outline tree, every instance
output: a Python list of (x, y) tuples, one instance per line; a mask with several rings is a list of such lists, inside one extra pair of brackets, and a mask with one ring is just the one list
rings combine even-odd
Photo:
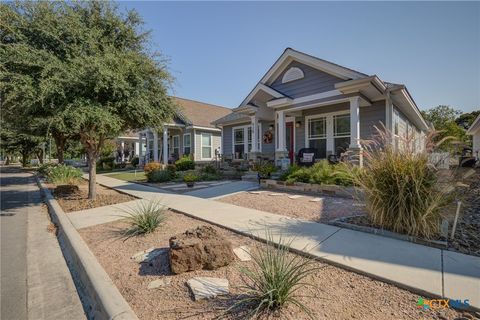
[(472, 125), (474, 121), (480, 114), (480, 110), (476, 111), (473, 111), (469, 113), (464, 113), (459, 116), (455, 119), (455, 122), (460, 126), (466, 130), (468, 130), (471, 125)]
[[(170, 119), (175, 108), (167, 93), (167, 88), (172, 79), (166, 68), (166, 62), (159, 53), (150, 51), (151, 46), (149, 33), (141, 30), (143, 23), (135, 11), (120, 12), (116, 6), (109, 2), (20, 2), (16, 3), (2, 3), (0, 21), (7, 24), (5, 29), (2, 25), (2, 53), (6, 58), (10, 80), (18, 76), (20, 85), (25, 82), (30, 99), (25, 102), (29, 115), (50, 118), (60, 116), (69, 132), (78, 136), (87, 153), (89, 169), (89, 200), (96, 197), (96, 161), (106, 140), (110, 139), (127, 130), (149, 127), (160, 128), (165, 121)], [(13, 88), (10, 98), (19, 96), (21, 89)]]
[(466, 142), (466, 130), (458, 125), (457, 126), (456, 119), (462, 112), (453, 108), (449, 106), (444, 105), (440, 105), (426, 111), (422, 111), (423, 117), (434, 126), (435, 130), (439, 131), (437, 138), (439, 140), (450, 137), (451, 138), (441, 145), (440, 148), (447, 150), (453, 150), (455, 142)]

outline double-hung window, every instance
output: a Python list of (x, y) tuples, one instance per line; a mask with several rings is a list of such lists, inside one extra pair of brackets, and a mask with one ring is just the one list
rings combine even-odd
[(234, 147), (234, 158), (237, 159), (243, 159), (246, 150), (245, 149), (245, 131), (243, 127), (239, 128), (235, 128), (233, 129)]
[(172, 137), (172, 152), (176, 159), (177, 158), (178, 160), (179, 154), (179, 147), (180, 149), (179, 141), (179, 137), (180, 136), (176, 135)]
[(350, 114), (344, 115), (337, 115), (333, 116), (333, 132), (334, 146), (335, 154), (338, 156), (346, 151), (349, 146), (350, 142)]
[(211, 133), (202, 133), (201, 136), (201, 149), (202, 155), (201, 153), (202, 159), (211, 159), (212, 157), (212, 137)]
[(308, 119), (308, 129), (307, 133), (308, 147), (316, 149), (315, 158), (326, 158), (327, 138), (327, 131), (326, 125), (327, 121), (326, 117), (317, 117), (319, 118)]
[(191, 153), (191, 134), (189, 133), (183, 135), (183, 154), (186, 155), (190, 155)]

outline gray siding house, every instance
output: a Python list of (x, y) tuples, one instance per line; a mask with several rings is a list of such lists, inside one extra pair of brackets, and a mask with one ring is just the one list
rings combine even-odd
[(222, 153), (226, 159), (238, 160), (249, 159), (271, 159), (279, 163), (289, 159), (291, 163), (295, 162), (299, 150), (308, 147), (315, 148), (316, 159), (326, 158), (332, 154), (339, 155), (347, 151), (351, 154), (360, 155), (362, 149), (361, 140), (370, 138), (375, 131), (375, 126), (379, 127), (383, 125), (394, 134), (392, 144), (399, 144), (400, 138), (408, 136), (420, 139), (428, 127), (413, 99), (404, 85), (384, 82), (375, 75), (369, 75), (287, 48), (279, 58), (237, 108), (227, 115), (212, 122), (222, 130)]
[(164, 124), (164, 128), (162, 132), (158, 132), (152, 129), (146, 129), (138, 132), (138, 148), (136, 148), (136, 152), (139, 156), (141, 163), (147, 163), (153, 161), (165, 163), (172, 162), (180, 158), (185, 155), (189, 156), (197, 163), (208, 162), (213, 161), (221, 148), (221, 130), (212, 124), (213, 120), (231, 113), (231, 109), (219, 106), (177, 97), (172, 97), (176, 103), (178, 108), (176, 115), (171, 122)]

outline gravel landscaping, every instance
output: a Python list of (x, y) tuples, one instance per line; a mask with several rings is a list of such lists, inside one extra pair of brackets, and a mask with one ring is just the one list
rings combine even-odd
[(352, 199), (320, 195), (310, 195), (268, 190), (260, 190), (260, 193), (254, 192), (244, 192), (221, 198), (216, 201), (218, 201), (277, 214), (319, 222), (326, 223), (335, 218), (364, 214), (364, 206), (360, 203)]
[[(249, 238), (186, 216), (182, 214), (168, 211), (166, 215), (166, 221), (152, 234), (125, 239), (120, 237), (120, 231), (126, 227), (125, 222), (120, 221), (95, 226), (79, 230), (81, 235), (127, 301), (141, 320), (157, 319), (212, 319), (221, 314), (225, 307), (231, 305), (241, 291), (239, 287), (242, 283), (239, 266), (253, 266), (253, 261), (242, 262), (238, 260), (228, 266), (212, 271), (203, 270), (174, 275), (170, 272), (167, 255), (161, 253), (149, 263), (140, 264), (130, 258), (136, 254), (151, 247), (160, 248), (167, 248), (171, 236), (199, 226), (211, 226), (232, 243), (233, 247), (245, 245), (255, 250), (262, 245)], [(423, 310), (416, 307), (419, 296), (408, 291), (332, 266), (318, 262), (319, 270), (309, 278), (308, 282), (315, 285), (318, 291), (304, 286), (298, 292), (300, 301), (314, 311), (314, 319), (456, 319), (461, 317), (463, 313), (452, 309), (432, 310)], [(186, 284), (192, 277), (200, 277), (226, 278), (230, 285), (230, 295), (220, 298), (195, 302)], [(300, 312), (296, 307), (290, 306), (276, 319), (309, 319), (306, 315)], [(239, 319), (237, 315), (231, 319)]]
[(62, 208), (66, 213), (70, 212), (89, 209), (104, 206), (116, 204), (130, 201), (138, 199), (130, 195), (125, 194), (109, 188), (104, 187), (98, 184), (96, 185), (97, 195), (95, 200), (88, 200), (88, 182), (84, 180), (78, 184), (78, 190), (72, 193), (61, 193), (55, 191), (55, 186), (51, 184), (47, 185)]

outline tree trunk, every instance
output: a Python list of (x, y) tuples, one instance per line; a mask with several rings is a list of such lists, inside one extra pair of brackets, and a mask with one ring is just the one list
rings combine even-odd
[(36, 155), (38, 159), (40, 164), (43, 164), (44, 163), (43, 159), (44, 160), (43, 150), (37, 150), (36, 153)]
[(96, 164), (97, 158), (94, 152), (88, 152), (87, 150), (87, 156), (89, 175), (89, 184), (88, 199), (93, 200), (97, 199), (96, 198)]
[(26, 167), (27, 165), (28, 157), (28, 153), (24, 151), (22, 151), (22, 167)]
[(55, 134), (53, 135), (55, 142), (58, 162), (59, 164), (63, 164), (64, 162), (64, 152), (66, 140), (67, 140), (63, 135), (59, 134)]

